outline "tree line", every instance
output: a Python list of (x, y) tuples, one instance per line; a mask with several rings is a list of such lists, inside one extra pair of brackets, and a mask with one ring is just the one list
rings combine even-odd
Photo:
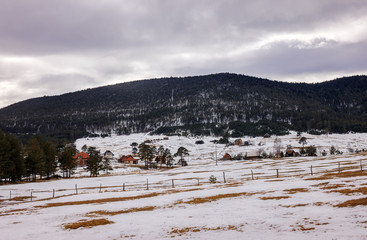
[[(23, 145), (17, 136), (0, 131), (0, 182), (11, 182), (13, 183), (26, 180), (29, 181), (36, 181), (37, 176), (41, 179), (46, 179), (64, 177), (69, 178), (73, 174), (76, 167), (76, 162), (73, 156), (78, 152), (74, 144), (61, 145), (57, 146), (53, 143), (39, 136), (33, 137), (28, 140), (27, 143)], [(105, 170), (107, 172), (112, 169), (109, 159), (100, 157), (100, 151), (97, 151), (95, 147), (89, 147), (87, 152), (90, 156), (89, 161), (86, 162), (86, 170), (89, 171), (91, 176), (97, 176), (101, 170)], [(62, 176), (57, 175), (56, 173), (58, 169), (62, 171)]]

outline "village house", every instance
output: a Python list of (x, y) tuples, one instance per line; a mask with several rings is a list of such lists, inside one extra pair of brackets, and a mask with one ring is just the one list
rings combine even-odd
[(293, 150), (290, 149), (286, 150), (285, 156), (288, 157), (296, 157), (297, 155), (297, 153)]
[(230, 154), (226, 153), (221, 159), (222, 160), (231, 160), (232, 158)]
[(136, 159), (131, 155), (123, 155), (125, 156), (121, 156), (118, 160), (118, 162), (126, 164), (138, 164), (138, 159)]
[(114, 154), (109, 150), (107, 150), (104, 154), (104, 158), (111, 160), (114, 158)]
[(234, 141), (234, 145), (238, 145), (239, 146), (243, 145), (243, 143), (242, 139), (237, 139)]
[(85, 166), (87, 161), (88, 161), (90, 157), (87, 153), (83, 152), (81, 152), (73, 156), (74, 161), (76, 165), (76, 166), (81, 167)]
[(259, 152), (260, 151), (255, 150), (257, 151), (253, 151), (247, 152), (245, 154), (245, 158), (246, 160), (253, 159), (257, 159), (261, 158), (261, 156)]

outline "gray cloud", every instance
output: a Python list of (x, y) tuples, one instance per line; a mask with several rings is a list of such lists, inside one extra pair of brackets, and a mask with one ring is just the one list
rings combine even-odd
[(282, 0), (277, 1), (265, 0), (254, 1), (232, 0), (227, 1), (203, 0), (199, 1), (141, 0), (74, 1), (42, 0), (3, 0), (0, 9), (0, 82), (1, 86), (0, 107), (25, 98), (54, 94), (77, 90), (84, 88), (144, 78), (170, 76), (181, 76), (219, 72), (233, 72), (280, 80), (285, 79), (315, 80), (315, 76), (328, 79), (336, 73), (345, 74), (366, 73), (367, 69), (363, 64), (366, 60), (367, 24), (367, 3), (363, 0), (345, 0), (304, 1)]

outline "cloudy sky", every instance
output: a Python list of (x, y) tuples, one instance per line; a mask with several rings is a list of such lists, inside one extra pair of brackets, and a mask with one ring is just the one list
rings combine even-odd
[(19, 101), (38, 96), (61, 94), (66, 92), (99, 86), (135, 80), (171, 76), (199, 75), (222, 72), (231, 72), (267, 78), (275, 80), (297, 82), (317, 82), (355, 74), (367, 74), (367, 0), (359, 0), (228, 0), (77, 0), (0, 0), (0, 108)]

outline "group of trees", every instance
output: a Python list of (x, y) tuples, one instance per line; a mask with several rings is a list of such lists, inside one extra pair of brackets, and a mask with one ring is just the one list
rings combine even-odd
[[(156, 167), (159, 162), (162, 168), (162, 164), (166, 164), (167, 167), (173, 166), (174, 158), (175, 157), (179, 156), (180, 158), (181, 159), (177, 162), (182, 166), (186, 166), (187, 162), (184, 158), (184, 157), (189, 155), (189, 154), (188, 150), (184, 147), (180, 147), (175, 154), (172, 155), (170, 149), (162, 147), (161, 145), (158, 149), (154, 146), (151, 146), (145, 143), (141, 143), (138, 147), (139, 151), (139, 155), (141, 159), (145, 164), (145, 168)], [(155, 157), (158, 157), (158, 161), (153, 161), (157, 158)]]
[(16, 136), (8, 134), (4, 134), (0, 129), (0, 177), (1, 181), (5, 181), (14, 182), (22, 180), (24, 177), (31, 181), (35, 181), (37, 174), (42, 178), (49, 178), (55, 174), (57, 166), (56, 151), (55, 145), (40, 137), (34, 137), (29, 139), (28, 143), (24, 147)]

